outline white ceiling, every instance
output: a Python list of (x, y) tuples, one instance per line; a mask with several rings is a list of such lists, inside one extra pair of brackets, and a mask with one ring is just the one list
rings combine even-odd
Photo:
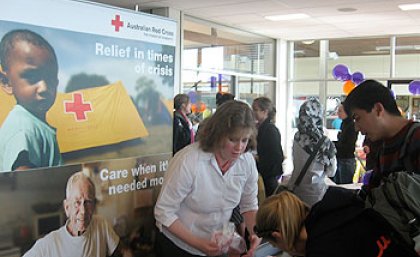
[[(168, 7), (182, 11), (186, 14), (200, 18), (231, 26), (270, 37), (291, 40), (318, 39), (394, 35), (420, 33), (420, 11), (401, 11), (397, 5), (417, 2), (412, 0), (94, 0), (98, 2), (125, 8), (132, 9), (138, 4), (140, 9), (146, 9), (162, 7)], [(292, 21), (268, 21), (263, 16), (304, 12), (311, 18)], [(351, 12), (340, 12), (338, 8), (354, 8), (358, 10)]]

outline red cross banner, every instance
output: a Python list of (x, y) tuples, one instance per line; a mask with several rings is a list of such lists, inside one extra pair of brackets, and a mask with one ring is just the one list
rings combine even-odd
[[(80, 207), (73, 204), (84, 192), (89, 191), (81, 207), (90, 208), (86, 222), (75, 231), (75, 235), (82, 233), (88, 229), (93, 238), (91, 242), (99, 256), (105, 256), (110, 247), (117, 245), (121, 238), (130, 235), (130, 240), (124, 248), (124, 254), (132, 256), (155, 256), (155, 221), (153, 210), (172, 155), (173, 120), (172, 115), (174, 94), (179, 75), (177, 50), (179, 35), (179, 26), (176, 20), (89, 1), (45, 0), (30, 1), (24, 0), (1, 0), (0, 13), (0, 124), (0, 199), (14, 199), (0, 202), (1, 209), (0, 234), (0, 256), (45, 256), (46, 251), (51, 256), (91, 256), (92, 249), (79, 244), (67, 249), (60, 246), (57, 240), (48, 240), (65, 226), (67, 219), (75, 220), (76, 211), (67, 217), (63, 211), (63, 199), (67, 203), (64, 209)], [(108, 235), (106, 240), (100, 239), (100, 235)], [(98, 199), (98, 205), (92, 204), (92, 200)]]
[(121, 82), (119, 82), (104, 86), (86, 89), (68, 93), (58, 93), (55, 103), (47, 114), (47, 120), (49, 124), (57, 129), (57, 138), (61, 153), (64, 153), (88, 148), (113, 144), (129, 140), (148, 136), (148, 132), (136, 108)]

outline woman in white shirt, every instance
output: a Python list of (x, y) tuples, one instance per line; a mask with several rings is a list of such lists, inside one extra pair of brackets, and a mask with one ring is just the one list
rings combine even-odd
[(241, 212), (244, 217), (246, 226), (250, 234), (251, 247), (246, 256), (252, 256), (253, 252), (260, 242), (259, 238), (254, 235), (255, 215), (258, 208), (257, 196), (258, 186), (258, 174), (253, 157), (249, 150), (255, 148), (256, 132), (252, 110), (247, 104), (237, 101), (230, 101), (220, 106), (202, 129), (200, 141), (182, 149), (170, 162), (160, 194), (155, 207), (156, 224), (161, 232), (157, 237), (156, 253), (158, 257), (173, 256), (181, 257), (186, 256), (218, 256), (222, 254), (222, 250), (212, 238), (213, 233), (220, 229), (224, 224), (228, 223), (234, 208), (239, 204)]

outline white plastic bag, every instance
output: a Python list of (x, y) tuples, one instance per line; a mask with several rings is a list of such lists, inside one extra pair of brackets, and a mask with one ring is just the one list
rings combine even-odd
[(234, 237), (235, 229), (235, 227), (234, 223), (230, 222), (225, 224), (222, 226), (224, 227), (219, 230), (214, 231), (212, 235), (211, 240), (217, 243), (219, 247), (224, 254), (228, 252), (229, 248)]
[(228, 251), (229, 252), (229, 256), (235, 256), (235, 255), (239, 256), (247, 250), (246, 245), (246, 243), (243, 237), (241, 236), (236, 232), (235, 231), (231, 242), (230, 247)]

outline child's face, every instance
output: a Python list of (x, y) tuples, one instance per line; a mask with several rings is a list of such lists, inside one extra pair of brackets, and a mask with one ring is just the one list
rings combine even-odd
[(17, 103), (21, 105), (27, 110), (39, 118), (45, 121), (45, 115), (55, 101), (58, 82), (58, 66), (54, 57), (47, 49), (37, 46), (25, 41), (16, 41), (13, 49), (10, 54), (9, 67), (6, 72), (8, 79), (8, 83), (17, 101)]

